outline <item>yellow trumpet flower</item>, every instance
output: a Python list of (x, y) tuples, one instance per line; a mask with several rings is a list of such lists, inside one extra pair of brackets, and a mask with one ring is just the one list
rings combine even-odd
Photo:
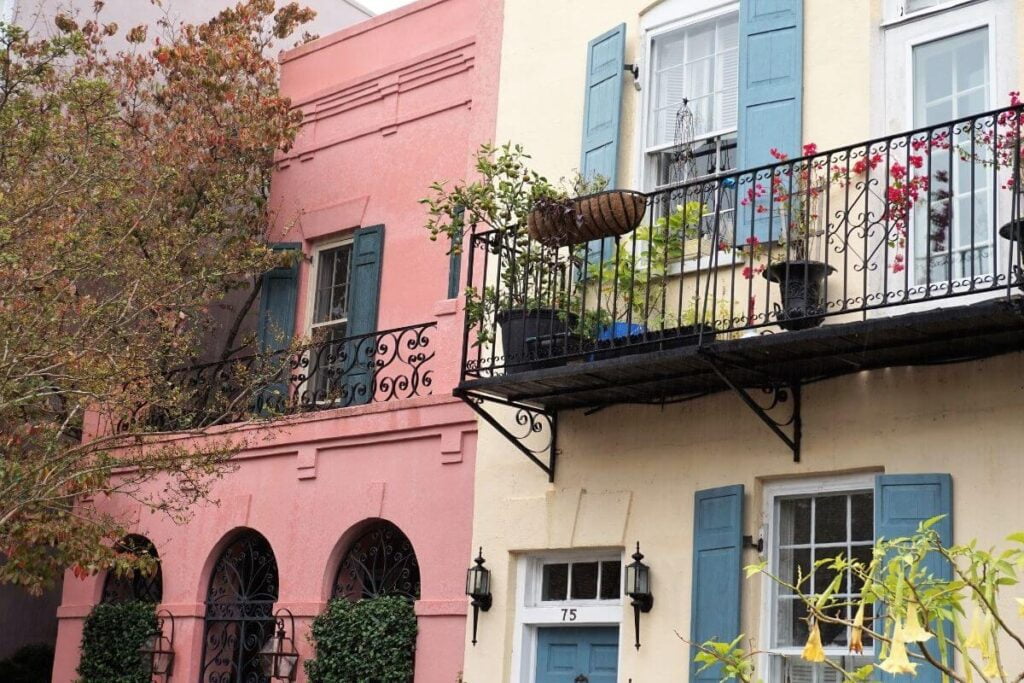
[(988, 680), (1001, 678), (1001, 671), (997, 660), (993, 653), (984, 658), (984, 667), (981, 674)]
[(903, 637), (903, 626), (897, 617), (895, 624), (888, 656), (879, 666), (880, 669), (890, 674), (907, 674), (916, 675), (916, 664), (910, 662)]
[(1019, 616), (1024, 617), (1024, 598), (1014, 598), (1018, 604), (1018, 610)]
[(862, 640), (864, 619), (865, 615), (865, 604), (862, 600), (855, 615), (849, 641), (849, 652), (863, 655), (863, 644)]
[(918, 607), (917, 602), (909, 602), (907, 610), (906, 622), (903, 629), (903, 638), (904, 642), (925, 642), (934, 636), (925, 630), (920, 623)]
[(822, 662), (826, 659), (821, 639), (819, 628), (816, 620), (812, 619), (810, 626), (810, 633), (806, 644), (801, 656), (805, 660), (811, 662)]
[(964, 643), (964, 648), (971, 648), (980, 650), (985, 647), (985, 640), (983, 632), (982, 616), (976, 606), (972, 613), (968, 633)]

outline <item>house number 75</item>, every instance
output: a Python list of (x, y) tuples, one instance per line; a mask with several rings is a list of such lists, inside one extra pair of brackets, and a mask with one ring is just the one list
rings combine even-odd
[(574, 622), (577, 618), (577, 608), (564, 608), (561, 610), (562, 614), (562, 622)]

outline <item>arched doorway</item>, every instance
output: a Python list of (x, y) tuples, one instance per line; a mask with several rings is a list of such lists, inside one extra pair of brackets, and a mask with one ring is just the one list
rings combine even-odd
[(344, 597), (350, 600), (369, 599), (386, 595), (399, 595), (415, 601), (420, 595), (420, 573), (415, 553), (410, 541), (398, 527), (385, 520), (376, 520), (353, 543), (343, 558), (336, 575), (332, 593), (333, 597)]
[(241, 533), (223, 550), (214, 567), (207, 592), (202, 667), (200, 678), (201, 683), (264, 683), (270, 680), (260, 672), (259, 651), (274, 632), (273, 606), (277, 599), (279, 587), (276, 559), (268, 542), (260, 533), (250, 530)]
[(138, 601), (159, 604), (162, 600), (162, 570), (158, 554), (154, 544), (146, 536), (132, 534), (127, 536), (116, 544), (116, 550), (121, 553), (128, 553), (138, 556), (148, 556), (156, 560), (156, 567), (153, 573), (146, 575), (139, 571), (135, 571), (130, 574), (118, 575), (112, 571), (108, 571), (105, 577), (101, 602), (106, 603), (117, 603), (131, 601)]

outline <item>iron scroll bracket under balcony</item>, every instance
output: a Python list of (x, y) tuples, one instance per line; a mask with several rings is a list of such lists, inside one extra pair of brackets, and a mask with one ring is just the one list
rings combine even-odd
[[(801, 459), (802, 426), (801, 397), (801, 385), (797, 382), (790, 382), (769, 377), (766, 384), (761, 387), (761, 392), (768, 397), (768, 405), (762, 405), (752, 396), (751, 392), (735, 383), (727, 374), (722, 361), (703, 349), (701, 355), (721, 381), (743, 401), (755, 414), (793, 453), (793, 461), (798, 464)], [(778, 415), (780, 410), (784, 411), (788, 406), (789, 412), (787, 419), (779, 419), (773, 415)], [(790, 434), (785, 433), (788, 427)]]
[(547, 475), (549, 482), (554, 482), (557, 462), (557, 412), (544, 410), (536, 407), (479, 393), (457, 389), (453, 393), (460, 398), (484, 420), (504, 437)]

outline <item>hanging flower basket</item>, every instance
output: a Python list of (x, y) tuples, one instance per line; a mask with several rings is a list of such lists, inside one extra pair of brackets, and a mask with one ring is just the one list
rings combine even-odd
[(530, 237), (549, 247), (561, 247), (628, 233), (635, 229), (642, 222), (647, 206), (646, 194), (631, 190), (610, 190), (561, 202), (553, 199), (537, 206), (528, 216), (527, 225)]

